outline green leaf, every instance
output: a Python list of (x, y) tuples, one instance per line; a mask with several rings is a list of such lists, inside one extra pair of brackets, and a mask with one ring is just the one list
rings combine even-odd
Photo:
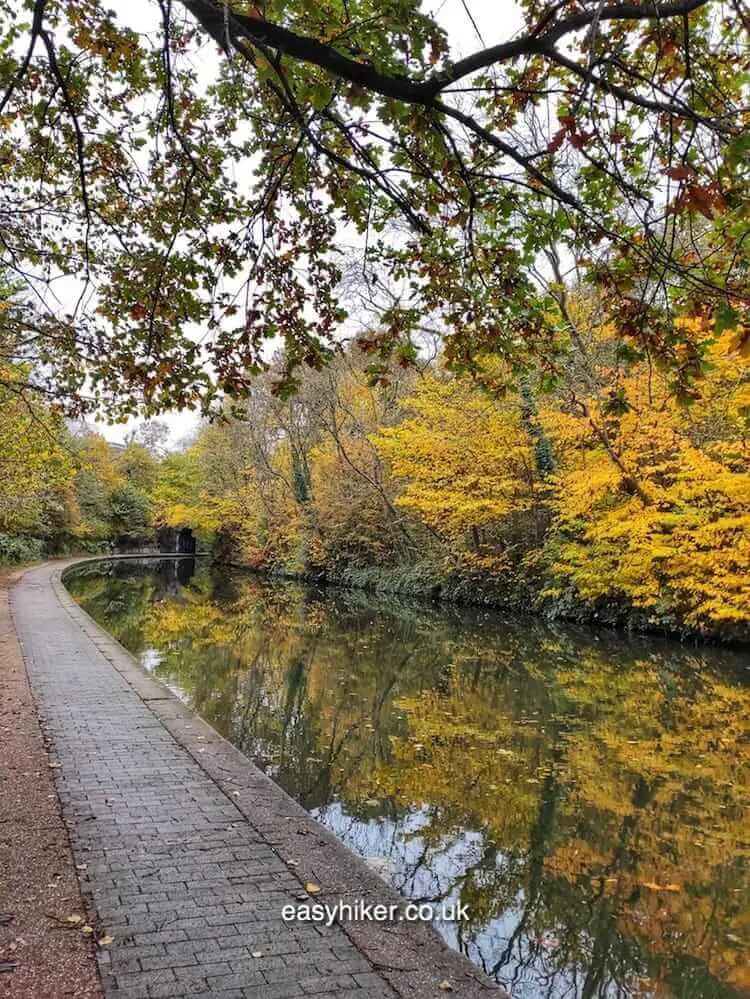
[(714, 329), (719, 334), (727, 330), (736, 328), (739, 318), (738, 312), (727, 303), (723, 303), (716, 311)]

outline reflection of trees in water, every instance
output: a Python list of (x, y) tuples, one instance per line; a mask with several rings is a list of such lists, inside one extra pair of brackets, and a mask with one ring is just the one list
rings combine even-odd
[(358, 593), (322, 593), (292, 585), (273, 585), (200, 566), (183, 582), (173, 569), (125, 565), (78, 582), (85, 606), (142, 650), (149, 645), (159, 650), (161, 673), (184, 690), (196, 708), (360, 853), (388, 858), (392, 883), (413, 899), (458, 899), (470, 905), (471, 921), (441, 928), (448, 940), (521, 996), (613, 996), (658, 991), (687, 996), (729, 997), (748, 985), (741, 941), (750, 939), (750, 920), (737, 889), (747, 887), (748, 846), (741, 836), (748, 750), (742, 735), (750, 718), (748, 691), (711, 664), (739, 669), (739, 658), (720, 650), (690, 651), (671, 643), (502, 621), (481, 609), (440, 608)]

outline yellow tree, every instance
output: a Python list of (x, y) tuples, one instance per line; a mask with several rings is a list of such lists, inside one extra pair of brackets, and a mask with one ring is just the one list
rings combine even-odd
[(98, 433), (87, 432), (75, 439), (76, 461), (76, 472), (74, 481), (76, 502), (75, 531), (83, 539), (98, 541), (110, 537), (112, 510), (110, 500), (113, 493), (124, 485), (125, 480), (117, 464), (115, 454), (109, 443)]
[(9, 534), (45, 532), (50, 514), (60, 519), (65, 516), (73, 466), (71, 451), (67, 444), (63, 421), (24, 389), (28, 373), (20, 366), (0, 364), (0, 532)]
[(321, 439), (311, 453), (311, 481), (315, 510), (315, 524), (326, 566), (333, 569), (367, 566), (390, 566), (397, 562), (410, 562), (417, 546), (408, 525), (408, 515), (394, 507), (394, 486), (385, 460), (373, 439), (374, 435), (401, 414), (400, 399), (411, 380), (410, 373), (395, 368), (387, 386), (372, 386), (365, 371), (366, 360), (355, 348), (318, 377), (313, 410), (322, 431)]
[[(709, 631), (717, 625), (747, 624), (750, 605), (750, 485), (747, 416), (750, 403), (750, 384), (727, 334), (715, 342), (708, 357), (712, 366), (704, 382), (702, 396), (689, 407), (678, 405), (664, 376), (643, 365), (625, 374), (610, 370), (609, 389), (589, 397), (573, 411), (549, 407), (541, 415), (561, 459), (561, 468), (555, 479), (555, 531), (546, 551), (555, 581), (547, 593), (558, 598), (570, 585), (585, 602), (603, 601), (642, 609), (653, 622), (686, 623), (694, 629)], [(607, 440), (594, 431), (591, 427), (604, 428)]]
[(429, 376), (420, 383), (415, 394), (404, 402), (413, 414), (395, 427), (382, 429), (374, 439), (382, 454), (388, 459), (393, 475), (404, 484), (396, 505), (415, 514), (457, 553), (471, 553), (472, 559), (492, 565), (501, 564), (514, 541), (512, 530), (525, 522), (541, 501), (542, 491), (536, 470), (533, 443), (522, 425), (519, 406), (498, 404), (463, 381)]

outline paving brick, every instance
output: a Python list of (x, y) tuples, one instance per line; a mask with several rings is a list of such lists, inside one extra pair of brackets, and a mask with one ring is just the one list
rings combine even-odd
[(80, 877), (96, 916), (114, 941), (99, 957), (107, 999), (214, 996), (224, 999), (295, 999), (309, 995), (331, 999), (395, 999), (395, 994), (339, 927), (296, 926), (281, 920), (281, 908), (299, 894), (300, 884), (273, 847), (174, 738), (110, 661), (118, 648), (58, 598), (49, 583), (54, 567), (47, 565), (29, 572), (14, 593), (14, 612), (33, 687), (59, 767), (54, 771), (77, 864), (87, 864)]

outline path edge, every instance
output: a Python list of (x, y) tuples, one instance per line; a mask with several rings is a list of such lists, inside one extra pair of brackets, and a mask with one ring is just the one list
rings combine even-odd
[[(39, 746), (49, 768), (55, 751), (30, 671), (27, 651), (18, 628), (14, 603), (14, 592), (22, 583), (28, 573), (47, 563), (34, 562), (30, 564), (0, 566), (0, 572), (6, 572), (9, 578), (0, 586), (0, 603), (4, 603), (14, 647), (8, 650), (9, 662), (16, 654), (28, 691), (30, 706), (39, 736)], [(93, 918), (93, 911), (90, 898), (78, 868), (70, 829), (66, 819), (56, 774), (51, 770), (50, 791), (49, 797), (55, 796), (51, 806), (59, 821), (64, 842), (60, 846), (70, 859), (70, 874), (80, 905), (80, 911)], [(99, 997), (104, 997), (104, 976), (100, 960), (102, 953), (95, 944), (93, 935), (84, 938), (83, 950), (91, 967), (92, 980), (89, 984)], [(87, 983), (76, 980), (68, 985), (87, 989), (81, 994), (92, 995)], [(4, 983), (9, 986), (8, 997), (18, 994), (14, 981), (10, 979)], [(38, 999), (51, 994), (38, 992)], [(45, 912), (46, 919), (53, 918)], [(23, 996), (32, 994), (24, 991)]]
[[(56, 561), (48, 578), (53, 592), (62, 607), (177, 742), (187, 752), (299, 880), (301, 896), (305, 894), (304, 885), (311, 881), (321, 886), (321, 892), (309, 902), (365, 901), (372, 904), (398, 905), (401, 912), (408, 901), (385, 882), (363, 860), (313, 817), (294, 799), (160, 681), (152, 677), (129, 651), (77, 604), (64, 585), (65, 574), (83, 564), (137, 558), (159, 559), (171, 556), (118, 556), (106, 555)], [(467, 999), (507, 994), (465, 956), (451, 949), (430, 924), (409, 922), (381, 923), (337, 920), (338, 925), (362, 954), (403, 999), (432, 999), (451, 994)], [(17, 588), (38, 565), (26, 571), (13, 589)]]

